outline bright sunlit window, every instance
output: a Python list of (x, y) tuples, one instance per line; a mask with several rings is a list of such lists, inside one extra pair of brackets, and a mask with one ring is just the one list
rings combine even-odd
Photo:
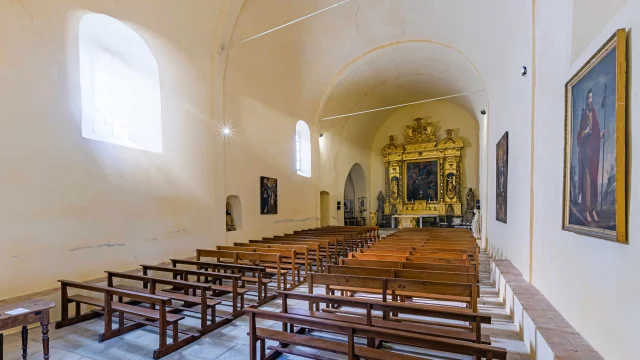
[(299, 120), (296, 125), (296, 135), (295, 139), (296, 149), (296, 168), (299, 175), (307, 177), (311, 177), (311, 152), (310, 131), (308, 126), (305, 121)]
[(157, 62), (151, 51), (140, 36), (124, 23), (111, 17), (100, 14), (88, 14), (83, 17), (80, 24), (79, 41), (81, 100), (82, 106), (82, 135), (86, 138), (138, 149), (162, 153), (161, 99), (158, 69)]

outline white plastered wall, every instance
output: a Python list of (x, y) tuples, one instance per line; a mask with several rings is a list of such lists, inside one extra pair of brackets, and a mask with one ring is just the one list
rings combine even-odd
[[(632, 179), (640, 163), (639, 148), (634, 140), (640, 138), (640, 128), (634, 120), (634, 110), (640, 102), (640, 96), (634, 84), (638, 83), (638, 72), (633, 71), (640, 63), (638, 59), (639, 39), (634, 32), (640, 25), (640, 1), (630, 0), (622, 7), (613, 2), (587, 2), (564, 0), (536, 0), (536, 45), (537, 71), (535, 133), (535, 170), (534, 174), (535, 204), (533, 258), (533, 283), (602, 356), (608, 359), (629, 359), (637, 357), (636, 345), (638, 337), (636, 326), (640, 318), (636, 299), (640, 296), (640, 285), (636, 275), (639, 269), (640, 245), (637, 238), (640, 230), (638, 207), (639, 182)], [(630, 29), (628, 44), (627, 151), (627, 179), (629, 211), (628, 245), (583, 236), (561, 230), (564, 132), (564, 84), (618, 28)], [(572, 48), (587, 43), (575, 61), (572, 61)], [(610, 6), (618, 6), (618, 10), (612, 16)], [(580, 18), (580, 24), (571, 24), (576, 17)]]

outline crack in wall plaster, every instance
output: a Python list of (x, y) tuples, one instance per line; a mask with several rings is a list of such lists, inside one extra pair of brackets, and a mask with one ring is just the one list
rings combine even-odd
[(108, 248), (117, 247), (123, 247), (126, 245), (124, 244), (110, 244), (106, 243), (108, 244), (103, 244), (95, 246), (90, 246), (73, 248), (68, 251), (72, 252), (90, 249), (104, 248), (104, 247)]
[(35, 23), (35, 20), (32, 14), (28, 11), (23, 2), (23, 0), (18, 0), (17, 2), (29, 18), (31, 23), (31, 24), (40, 38), (45, 47), (53, 59), (57, 66), (58, 71), (56, 77), (62, 89), (64, 90), (64, 83), (62, 79), (63, 71), (62, 73), (62, 68), (61, 64), (53, 52), (52, 48), (49, 45), (45, 39), (42, 33)]
[(356, 27), (356, 34), (354, 39), (349, 49), (348, 56), (346, 56), (350, 59), (353, 48), (355, 45), (357, 41), (359, 33), (359, 29), (358, 16), (360, 8), (360, 4), (358, 0), (356, 0), (357, 7), (356, 11), (354, 15), (354, 20)]

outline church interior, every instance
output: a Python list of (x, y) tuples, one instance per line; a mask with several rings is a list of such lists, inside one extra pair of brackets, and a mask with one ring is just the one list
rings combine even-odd
[(507, 359), (511, 360), (636, 359), (640, 312), (634, 299), (640, 295), (639, 264), (638, 184), (633, 178), (637, 126), (633, 126), (633, 104), (640, 101), (640, 92), (634, 90), (633, 66), (640, 58), (633, 40), (640, 0), (8, 0), (0, 2), (0, 109), (2, 128), (2, 236), (0, 240), (0, 360), (256, 359)]

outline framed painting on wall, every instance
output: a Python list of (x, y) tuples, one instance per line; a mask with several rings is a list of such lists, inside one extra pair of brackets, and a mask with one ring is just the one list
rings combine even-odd
[(566, 84), (565, 93), (565, 139), (564, 162), (563, 225), (563, 230), (598, 238), (626, 243), (626, 186), (625, 182), (626, 166), (626, 144), (625, 140), (626, 124), (625, 105), (626, 95), (626, 29), (619, 29), (607, 41), (578, 71)]
[(505, 132), (496, 145), (496, 220), (507, 224), (508, 187), (508, 152), (509, 148), (508, 143), (508, 132)]
[(265, 177), (261, 176), (260, 181), (260, 208), (261, 214), (278, 214), (278, 194), (277, 179), (273, 178)]
[(438, 184), (438, 179), (439, 175), (438, 168), (438, 160), (422, 160), (420, 161), (411, 161), (406, 162), (405, 171), (406, 186), (405, 187), (406, 196), (405, 200), (407, 203), (420, 200), (435, 201), (439, 200), (438, 193), (439, 189)]

